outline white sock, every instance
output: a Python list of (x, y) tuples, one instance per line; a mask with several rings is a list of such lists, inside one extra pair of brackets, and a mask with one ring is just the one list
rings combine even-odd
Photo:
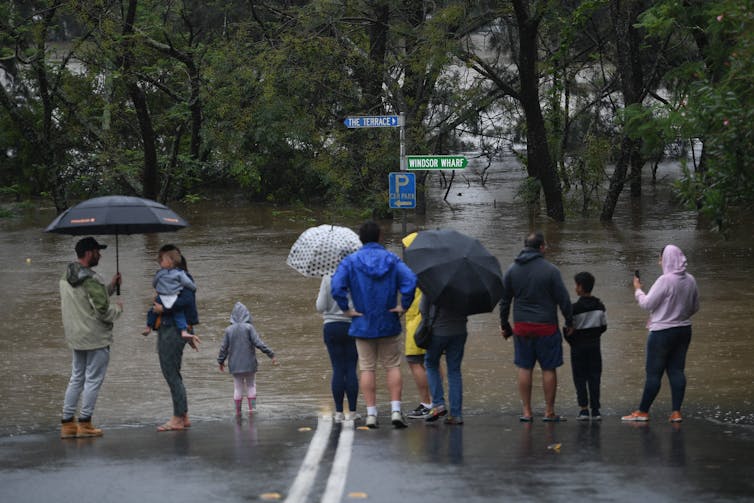
[(370, 415), (377, 416), (377, 407), (375, 406), (367, 406), (367, 415)]
[(397, 400), (399, 401), (391, 401), (391, 412), (395, 412), (396, 411), (400, 412), (401, 410), (401, 401)]
[(432, 408), (432, 404), (431, 402), (429, 403), (420, 402), (420, 404), (424, 407), (428, 409), (430, 409)]

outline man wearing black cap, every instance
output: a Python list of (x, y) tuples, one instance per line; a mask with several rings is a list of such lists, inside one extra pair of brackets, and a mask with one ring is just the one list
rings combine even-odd
[[(109, 298), (121, 281), (120, 273), (114, 275), (109, 285), (105, 285), (103, 279), (91, 269), (99, 264), (100, 250), (107, 248), (89, 236), (78, 241), (75, 247), (77, 261), (70, 263), (59, 283), (63, 324), (66, 341), (73, 352), (72, 373), (65, 395), (62, 417), (61, 438), (102, 437), (102, 430), (94, 427), (91, 420), (99, 390), (104, 380), (108, 365), (110, 348), (113, 338), (112, 333), (113, 321), (118, 318), (123, 309), (122, 302), (110, 303)], [(77, 422), (75, 417), (78, 401), (81, 396), (81, 406)]]

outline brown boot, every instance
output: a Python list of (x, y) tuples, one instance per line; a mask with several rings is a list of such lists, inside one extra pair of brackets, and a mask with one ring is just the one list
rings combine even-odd
[(103, 430), (96, 428), (92, 425), (91, 420), (86, 421), (79, 421), (78, 423), (77, 438), (95, 437), (99, 437), (103, 435)]
[(67, 420), (63, 420), (61, 423), (61, 434), (60, 438), (65, 439), (76, 438), (78, 431), (78, 424), (75, 419), (71, 419)]

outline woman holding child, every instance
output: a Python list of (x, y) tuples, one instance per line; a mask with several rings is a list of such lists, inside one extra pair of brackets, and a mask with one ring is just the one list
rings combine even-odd
[[(198, 351), (199, 337), (193, 334), (192, 327), (199, 322), (196, 306), (195, 292), (188, 288), (183, 288), (171, 308), (166, 310), (159, 302), (154, 302), (153, 309), (161, 318), (157, 328), (158, 336), (157, 347), (160, 365), (164, 377), (170, 389), (173, 406), (173, 415), (170, 420), (156, 429), (161, 432), (166, 431), (181, 430), (190, 426), (187, 410), (187, 399), (185, 387), (180, 373), (183, 353), (186, 343)], [(187, 267), (187, 262), (175, 245), (169, 244), (159, 249), (158, 256), (158, 261), (162, 261), (163, 255), (174, 255), (180, 259), (179, 267), (193, 281)], [(184, 316), (189, 329), (186, 335), (182, 336), (179, 326)]]

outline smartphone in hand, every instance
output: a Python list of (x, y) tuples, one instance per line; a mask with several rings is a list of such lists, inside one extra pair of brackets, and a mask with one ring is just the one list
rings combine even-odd
[(634, 276), (638, 279), (640, 279), (640, 272), (638, 269), (634, 271)]

